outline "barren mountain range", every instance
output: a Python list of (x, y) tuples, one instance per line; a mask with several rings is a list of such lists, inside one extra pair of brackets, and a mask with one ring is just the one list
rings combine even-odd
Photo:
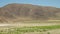
[(51, 19), (55, 20), (56, 19), (60, 20), (60, 8), (53, 7), (49, 6), (41, 6), (29, 4), (18, 4), (14, 3), (16, 4), (12, 3), (14, 4), (9, 4), (3, 7), (0, 7), (0, 21), (12, 20), (16, 19), (14, 20), (18, 19), (22, 20), (23, 18), (24, 20), (26, 19), (30, 20), (28, 19), (41, 20), (47, 20)]

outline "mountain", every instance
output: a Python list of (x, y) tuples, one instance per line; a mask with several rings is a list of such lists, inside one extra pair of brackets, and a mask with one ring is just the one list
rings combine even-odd
[(4, 21), (13, 20), (18, 20), (16, 19), (23, 20), (23, 19), (26, 20), (27, 19), (28, 20), (32, 19), (35, 20), (47, 20), (51, 19), (54, 20), (58, 20), (56, 19), (60, 20), (60, 8), (53, 7), (47, 6), (41, 6), (29, 4), (20, 4), (12, 3), (14, 4), (9, 4), (3, 7), (0, 7), (0, 21)]

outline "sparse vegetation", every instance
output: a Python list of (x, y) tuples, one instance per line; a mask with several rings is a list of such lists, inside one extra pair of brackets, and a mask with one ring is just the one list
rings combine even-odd
[(46, 33), (49, 34), (50, 34), (50, 32)]
[[(0, 30), (0, 34), (20, 34), (30, 32), (45, 32), (49, 30), (56, 29), (60, 29), (60, 25), (56, 25), (52, 26), (39, 26), (27, 27), (23, 27), (19, 28), (21, 27), (17, 27), (6, 29), (5, 31), (3, 28), (1, 32)], [(48, 34), (50, 34), (49, 31)]]

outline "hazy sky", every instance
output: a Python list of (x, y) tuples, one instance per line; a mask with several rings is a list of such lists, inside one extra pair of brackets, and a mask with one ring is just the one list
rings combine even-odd
[(46, 6), (50, 6), (59, 7), (60, 9), (60, 0), (0, 0), (0, 7), (7, 5), (5, 4), (16, 3), (21, 3), (30, 4), (39, 5)]

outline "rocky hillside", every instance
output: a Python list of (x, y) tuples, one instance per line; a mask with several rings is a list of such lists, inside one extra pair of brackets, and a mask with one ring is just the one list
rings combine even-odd
[(20, 19), (24, 19), (22, 18), (27, 19), (37, 19), (41, 20), (54, 19), (60, 19), (60, 8), (53, 7), (47, 6), (41, 6), (28, 4), (9, 4), (5, 6), (0, 8), (0, 21), (4, 21), (2, 20), (6, 21), (7, 20)]

